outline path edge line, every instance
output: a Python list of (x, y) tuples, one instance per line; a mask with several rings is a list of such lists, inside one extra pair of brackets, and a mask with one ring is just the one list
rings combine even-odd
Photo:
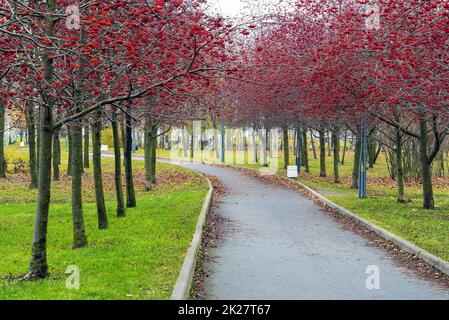
[(201, 247), (206, 219), (210, 209), (214, 190), (211, 181), (205, 175), (199, 174), (202, 176), (208, 181), (209, 189), (202, 208), (191, 243), (188, 249), (176, 283), (171, 295), (170, 300), (188, 300), (190, 297), (198, 255)]
[(392, 242), (398, 246), (398, 247), (407, 252), (415, 255), (441, 272), (449, 276), (449, 262), (446, 261), (432, 254), (402, 238), (368, 221), (346, 209), (338, 205), (324, 196), (303, 183), (295, 181), (298, 185), (316, 197), (321, 203), (335, 210), (339, 213), (355, 221), (361, 225), (374, 232), (386, 240)]

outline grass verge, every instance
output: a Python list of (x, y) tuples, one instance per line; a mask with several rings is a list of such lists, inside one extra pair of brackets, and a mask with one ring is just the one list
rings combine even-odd
[[(0, 181), (0, 300), (5, 299), (168, 299), (174, 286), (186, 252), (191, 240), (207, 191), (207, 184), (204, 178), (188, 170), (167, 164), (159, 164), (158, 171), (159, 185), (150, 193), (144, 192), (140, 179), (143, 175), (143, 163), (135, 161), (136, 188), (138, 208), (127, 210), (127, 217), (119, 219), (114, 216), (116, 204), (114, 198), (113, 180), (108, 178), (112, 171), (113, 165), (112, 159), (104, 159), (105, 187), (110, 228), (104, 232), (97, 229), (96, 208), (92, 196), (90, 169), (86, 172), (83, 183), (85, 188), (85, 204), (84, 209), (86, 229), (89, 241), (88, 247), (76, 250), (71, 250), (72, 236), (69, 179), (63, 175), (61, 182), (53, 184), (53, 193), (56, 200), (51, 204), (48, 235), (48, 259), (51, 275), (48, 279), (37, 282), (23, 282), (15, 280), (18, 276), (27, 272), (34, 221), (35, 193), (27, 188), (27, 175), (8, 174), (8, 181)], [(75, 264), (80, 270), (80, 290), (67, 290), (65, 268)]]

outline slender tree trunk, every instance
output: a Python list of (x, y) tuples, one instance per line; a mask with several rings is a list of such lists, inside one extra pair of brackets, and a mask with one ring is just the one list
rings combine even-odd
[(93, 159), (93, 167), (94, 177), (95, 191), (96, 201), (98, 220), (98, 227), (103, 230), (108, 228), (108, 221), (106, 209), (105, 205), (103, 185), (102, 175), (101, 160), (101, 109), (95, 113), (95, 121), (92, 127), (92, 137)]
[[(126, 138), (126, 133), (125, 126), (126, 118), (124, 118), (123, 121), (118, 122), (120, 123), (121, 139), (121, 144), (123, 148), (125, 154)], [(127, 165), (126, 164), (126, 160), (124, 156), (123, 161), (123, 166)]]
[[(254, 128), (252, 128), (251, 133), (253, 149), (252, 148), (253, 154), (254, 163), (258, 164), (258, 157), (256, 137), (256, 129)], [(227, 139), (230, 140), (232, 141), (232, 139)], [(231, 149), (232, 151), (232, 148)]]
[(340, 154), (340, 139), (339, 137), (340, 135), (338, 130), (334, 130), (336, 131), (332, 131), (332, 141), (333, 145), (334, 161), (334, 182), (337, 183), (341, 183), (339, 171), (340, 158), (339, 160)]
[(395, 150), (396, 154), (397, 186), (398, 194), (398, 200), (397, 198), (398, 203), (405, 203), (406, 201), (405, 196), (404, 175), (403, 165), (402, 154), (402, 135), (400, 131), (401, 130), (396, 130), (396, 146)]
[(152, 191), (153, 186), (156, 182), (156, 160), (157, 138), (157, 131), (158, 129), (156, 124), (154, 124), (151, 118), (147, 117), (145, 125), (145, 137), (144, 141), (145, 161), (145, 191)]
[(38, 171), (40, 167), (39, 161), (40, 151), (39, 153), (40, 148), (40, 144), (41, 138), (40, 139), (41, 127), (40, 129), (41, 121), (41, 111), (40, 107), (38, 113), (38, 117), (37, 121), (35, 118), (36, 128), (36, 152), (35, 150), (36, 158), (36, 165), (37, 171)]
[(183, 151), (183, 157), (186, 158), (187, 158), (189, 145), (188, 140), (188, 131), (186, 126), (184, 124), (182, 134), (182, 140), (183, 148), (182, 153)]
[(26, 112), (26, 117), (28, 137), (29, 160), (30, 178), (30, 189), (38, 189), (38, 172), (36, 154), (36, 132), (35, 121), (32, 107), (31, 109), (29, 106)]
[(4, 145), (5, 122), (5, 111), (6, 107), (0, 98), (0, 179), (2, 179), (6, 178), (5, 158)]
[(84, 126), (84, 151), (83, 149), (84, 155), (84, 161), (83, 165), (85, 169), (90, 168), (90, 147), (89, 149), (90, 141), (89, 126), (90, 125), (86, 124)]
[(311, 129), (310, 131), (311, 143), (313, 154), (315, 161), (317, 158), (316, 148), (315, 145), (315, 140), (313, 134), (313, 130)]
[(358, 189), (358, 185), (360, 166), (361, 144), (361, 138), (359, 134), (356, 138), (355, 148), (354, 161), (352, 177), (352, 183), (351, 188), (354, 189)]
[(114, 108), (112, 116), (112, 126), (114, 145), (114, 153), (115, 175), (115, 181), (117, 204), (117, 217), (126, 217), (125, 210), (124, 198), (122, 182), (121, 161), (121, 155), (120, 140), (118, 124), (117, 117), (117, 110)]
[(194, 156), (195, 149), (194, 151), (195, 142), (194, 139), (195, 141), (194, 132), (194, 128), (192, 125), (192, 131), (190, 137), (190, 157), (193, 162)]
[(87, 246), (87, 238), (85, 229), (83, 213), (82, 190), (83, 157), (82, 150), (82, 145), (83, 141), (82, 136), (82, 126), (79, 120), (73, 123), (72, 134), (72, 154), (71, 152), (72, 159), (71, 163), (72, 167), (71, 171), (72, 175), (72, 208), (73, 230), (73, 248), (75, 249)]
[(284, 148), (283, 146), (284, 152), (284, 169), (288, 169), (286, 168), (288, 167), (290, 162), (289, 159), (289, 141), (288, 130), (288, 126), (285, 126), (283, 129), (283, 136)]
[(342, 153), (341, 165), (344, 165), (345, 164), (345, 160), (347, 148), (347, 130), (345, 133), (344, 140), (343, 155)]
[(302, 132), (303, 138), (303, 163), (305, 168), (305, 172), (308, 173), (310, 173), (309, 159), (308, 154), (308, 148), (307, 135), (307, 131), (308, 131), (307, 127), (304, 127)]
[(323, 129), (320, 129), (319, 133), (320, 151), (320, 177), (325, 177), (327, 176), (326, 167), (326, 144), (325, 133)]
[[(39, 119), (39, 141), (39, 169), (38, 190), (35, 221), (32, 248), (29, 271), (25, 278), (31, 280), (48, 277), (47, 250), (47, 238), (48, 218), (51, 194), (52, 170), (52, 150), (53, 128), (53, 113), (54, 101), (44, 90), (41, 94), (43, 104), (41, 108)], [(44, 52), (42, 59), (42, 65), (44, 69), (44, 79), (45, 83), (52, 83), (53, 77), (53, 60), (49, 56), (54, 53), (49, 50)], [(55, 19), (49, 19), (47, 34), (50, 38), (54, 35)], [(56, 13), (56, 0), (48, 0), (48, 7), (52, 13)]]
[(376, 143), (372, 137), (370, 136), (368, 139), (368, 157), (369, 167), (370, 169), (374, 168), (374, 166), (376, 158), (376, 152), (377, 150), (376, 145), (377, 147)]
[(125, 136), (125, 150), (124, 154), (125, 160), (125, 168), (126, 184), (127, 206), (129, 208), (136, 208), (136, 200), (135, 196), (133, 176), (132, 169), (132, 119), (130, 115), (126, 115)]
[(67, 171), (67, 175), (70, 176), (72, 175), (72, 153), (72, 142), (73, 144), (72, 137), (72, 130), (73, 132), (71, 125), (67, 128), (68, 142), (68, 162)]
[(431, 162), (427, 154), (428, 146), (427, 128), (427, 124), (425, 119), (420, 119), (420, 153), (422, 172), (423, 198), (423, 205), (424, 209), (435, 209), (434, 196), (432, 183)]
[(59, 181), (60, 179), (60, 172), (59, 167), (61, 155), (60, 140), (60, 128), (58, 128), (54, 130), (53, 143), (53, 177), (54, 181)]
[(29, 272), (26, 278), (30, 280), (44, 278), (48, 276), (47, 253), (47, 235), (48, 217), (51, 192), (51, 178), (52, 156), (53, 124), (53, 111), (50, 102), (44, 104), (40, 122), (40, 132), (39, 161), (38, 198), (37, 196), (36, 216), (34, 230), (31, 258)]
[(214, 117), (213, 123), (214, 133), (214, 152), (215, 158), (216, 160), (220, 159), (219, 142), (219, 133), (218, 128)]

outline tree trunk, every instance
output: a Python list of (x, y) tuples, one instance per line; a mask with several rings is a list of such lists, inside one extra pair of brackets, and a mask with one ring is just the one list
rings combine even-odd
[[(123, 121), (120, 121), (121, 140), (121, 144), (124, 150), (124, 154), (125, 152), (126, 139), (126, 135), (125, 126), (126, 118), (124, 118)], [(126, 160), (124, 156), (123, 161), (123, 166), (127, 165), (126, 164)]]
[(218, 128), (214, 117), (213, 123), (214, 133), (214, 150), (215, 160), (219, 160), (220, 159), (219, 142), (219, 133)]
[(145, 191), (152, 191), (153, 186), (156, 182), (156, 160), (157, 138), (157, 133), (158, 129), (156, 124), (154, 124), (151, 118), (147, 117), (145, 125), (145, 137), (144, 141), (145, 163)]
[(83, 149), (84, 155), (84, 162), (83, 164), (84, 168), (90, 168), (90, 156), (89, 151), (90, 153), (89, 144), (90, 146), (89, 128), (89, 124), (85, 124), (84, 127), (84, 151)]
[(67, 171), (67, 175), (70, 176), (73, 174), (71, 172), (72, 168), (72, 142), (73, 144), (72, 137), (72, 130), (73, 132), (71, 125), (69, 125), (67, 129), (68, 141), (68, 162)]
[[(254, 127), (251, 131), (252, 142), (253, 150), (252, 148), (253, 155), (253, 159), (256, 164), (258, 163), (258, 158), (256, 134), (256, 130)], [(227, 140), (232, 140), (232, 138), (231, 138)], [(232, 148), (231, 149), (232, 151)]]
[(5, 153), (4, 150), (4, 143), (5, 123), (5, 111), (6, 107), (0, 98), (0, 179), (2, 179), (6, 178)]
[(302, 132), (303, 138), (303, 165), (304, 163), (305, 171), (306, 173), (310, 173), (310, 168), (309, 164), (308, 151), (307, 132), (308, 131), (307, 127), (304, 127)]
[(325, 133), (323, 129), (320, 129), (319, 132), (320, 152), (320, 177), (325, 177), (327, 176), (326, 167), (326, 146)]
[(398, 198), (397, 199), (398, 203), (405, 203), (406, 201), (405, 196), (404, 175), (403, 165), (402, 154), (402, 136), (400, 130), (396, 130), (396, 146), (395, 150), (396, 154), (396, 166)]
[[(47, 250), (47, 238), (48, 218), (51, 194), (52, 170), (52, 150), (53, 128), (53, 112), (54, 102), (44, 89), (41, 93), (42, 103), (39, 119), (39, 163), (39, 169), (38, 190), (35, 221), (32, 248), (29, 271), (25, 278), (31, 280), (48, 277)], [(42, 65), (44, 69), (44, 82), (48, 84), (53, 82), (53, 59), (50, 59), (51, 52), (46, 51), (42, 57)], [(50, 38), (54, 35), (55, 20), (51, 19), (48, 27), (47, 34)], [(56, 6), (56, 0), (49, 0), (48, 8), (54, 13)]]
[(129, 208), (136, 208), (136, 200), (135, 196), (133, 176), (132, 167), (132, 119), (130, 115), (126, 115), (125, 136), (125, 150), (124, 154), (125, 160), (125, 170), (126, 184), (127, 206)]
[(194, 156), (194, 151), (195, 141), (194, 132), (194, 128), (192, 125), (192, 131), (190, 137), (190, 158), (193, 162)]
[(377, 145), (374, 139), (370, 136), (368, 139), (368, 157), (369, 167), (370, 169), (374, 168), (374, 166), (376, 158)]
[[(40, 140), (41, 142), (40, 135), (41, 131), (40, 126), (41, 120), (41, 112), (40, 107), (38, 113), (38, 118), (37, 120), (35, 119), (36, 126), (35, 124), (36, 130), (36, 152), (35, 150), (36, 158), (36, 171), (39, 171), (40, 166), (39, 161), (40, 151)], [(38, 172), (37, 175), (39, 174)]]
[(117, 217), (126, 217), (125, 210), (124, 198), (122, 182), (121, 163), (121, 155), (120, 140), (118, 124), (117, 117), (117, 110), (114, 108), (112, 116), (112, 126), (114, 146), (114, 153), (115, 175), (115, 183), (117, 203)]
[(313, 154), (315, 160), (317, 159), (317, 155), (316, 151), (315, 142), (313, 134), (313, 130), (311, 129), (310, 131), (311, 143)]
[(187, 159), (188, 151), (188, 132), (187, 128), (184, 124), (182, 134), (182, 140), (183, 148), (182, 153), (183, 151), (183, 157)]
[(345, 164), (345, 160), (347, 148), (347, 130), (345, 133), (344, 140), (343, 155), (342, 153), (341, 165), (344, 165)]
[(93, 168), (94, 176), (95, 192), (98, 220), (98, 227), (103, 230), (108, 228), (108, 222), (106, 209), (105, 205), (103, 185), (102, 175), (101, 160), (101, 111), (96, 111), (94, 123), (92, 126), (92, 138), (93, 160)]
[(356, 138), (355, 148), (354, 161), (352, 177), (352, 183), (351, 188), (354, 189), (358, 189), (358, 185), (360, 166), (361, 144), (361, 138), (359, 134)]
[(59, 167), (61, 155), (60, 140), (60, 128), (58, 128), (54, 130), (53, 141), (53, 177), (54, 181), (59, 181), (60, 179), (60, 172)]
[[(261, 161), (263, 166), (268, 166), (268, 155), (267, 138), (267, 134), (268, 130), (267, 129), (263, 129), (261, 132), (261, 145), (262, 149), (261, 156), (262, 157)], [(244, 147), (243, 145), (243, 149), (244, 151)]]
[(72, 208), (73, 230), (73, 249), (84, 247), (87, 245), (87, 239), (84, 222), (83, 213), (82, 190), (82, 177), (83, 169), (82, 156), (83, 158), (82, 149), (82, 145), (83, 141), (82, 136), (82, 126), (79, 120), (73, 123), (72, 134), (72, 154), (71, 152), (72, 159), (71, 163), (72, 183)]
[(332, 131), (332, 141), (333, 145), (334, 161), (334, 182), (337, 183), (341, 183), (339, 171), (340, 158), (339, 160), (340, 154), (340, 137), (339, 139), (340, 134), (338, 130), (334, 131)]
[(286, 168), (288, 167), (290, 162), (289, 159), (289, 143), (288, 130), (288, 126), (285, 126), (283, 129), (283, 134), (284, 148), (283, 146), (284, 152), (284, 169), (288, 169)]
[(425, 119), (420, 119), (420, 155), (422, 170), (423, 199), (423, 205), (424, 209), (435, 209), (432, 181), (431, 166), (431, 162), (427, 154), (428, 145), (427, 128), (427, 124)]
[(26, 278), (33, 280), (48, 277), (47, 252), (47, 235), (48, 217), (51, 193), (52, 146), (53, 132), (53, 110), (48, 101), (42, 108), (43, 109), (40, 121), (39, 172), (37, 205), (32, 248), (32, 252), (29, 272)]
[(38, 188), (38, 172), (36, 154), (36, 132), (35, 121), (33, 111), (33, 109), (28, 107), (26, 111), (26, 116), (27, 130), (28, 140), (29, 158), (30, 180), (30, 189), (34, 189)]

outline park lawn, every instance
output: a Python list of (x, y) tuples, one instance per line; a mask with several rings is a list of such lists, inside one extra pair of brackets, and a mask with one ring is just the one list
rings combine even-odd
[[(368, 170), (368, 199), (358, 199), (358, 191), (350, 188), (354, 156), (353, 152), (347, 152), (345, 165), (340, 165), (341, 184), (334, 184), (333, 179), (333, 158), (326, 156), (327, 178), (319, 178), (319, 159), (313, 159), (313, 154), (309, 153), (310, 174), (302, 173), (298, 180), (322, 194), (340, 206), (344, 207), (371, 222), (407, 240), (441, 258), (449, 261), (449, 177), (434, 179), (435, 202), (438, 209), (431, 211), (422, 209), (422, 195), (421, 186), (417, 183), (409, 183), (406, 187), (406, 195), (411, 201), (406, 204), (398, 204), (396, 200), (396, 183), (390, 180), (386, 163), (384, 156), (381, 154), (374, 168)], [(278, 175), (286, 176), (283, 153), (280, 152)], [(257, 170), (262, 167), (258, 164), (247, 164), (238, 166)], [(295, 156), (290, 154), (290, 164), (295, 165)]]
[[(127, 218), (115, 218), (115, 196), (111, 181), (106, 176), (111, 174), (113, 167), (113, 159), (103, 159), (105, 176), (105, 190), (110, 227), (105, 232), (97, 229), (96, 209), (91, 188), (86, 192), (84, 211), (86, 228), (89, 244), (85, 249), (71, 250), (72, 232), (69, 181), (63, 177), (62, 182), (53, 184), (53, 194), (57, 200), (51, 204), (48, 237), (48, 259), (51, 275), (48, 279), (37, 282), (22, 282), (14, 279), (27, 272), (30, 254), (34, 221), (35, 199), (35, 191), (30, 191), (25, 184), (14, 184), (15, 174), (8, 174), (8, 181), (0, 183), (0, 212), (1, 216), (0, 231), (0, 300), (5, 299), (169, 299), (183, 262), (184, 256), (190, 244), (208, 187), (203, 177), (186, 169), (166, 164), (158, 164), (159, 185), (150, 193), (144, 192), (142, 187), (143, 163), (138, 161), (134, 162), (136, 181), (137, 209), (127, 209)], [(80, 290), (67, 290), (66, 285), (65, 269), (73, 264), (80, 268)], [(85, 189), (92, 184), (88, 170), (83, 183)], [(19, 177), (18, 181), (25, 181), (27, 177)], [(15, 185), (12, 191), (7, 191), (11, 185)]]
[[(171, 157), (171, 150), (163, 149), (159, 149), (161, 148), (157, 149), (157, 158), (162, 159), (170, 159)], [(134, 153), (137, 155), (143, 156), (144, 154), (144, 149), (140, 148)]]

